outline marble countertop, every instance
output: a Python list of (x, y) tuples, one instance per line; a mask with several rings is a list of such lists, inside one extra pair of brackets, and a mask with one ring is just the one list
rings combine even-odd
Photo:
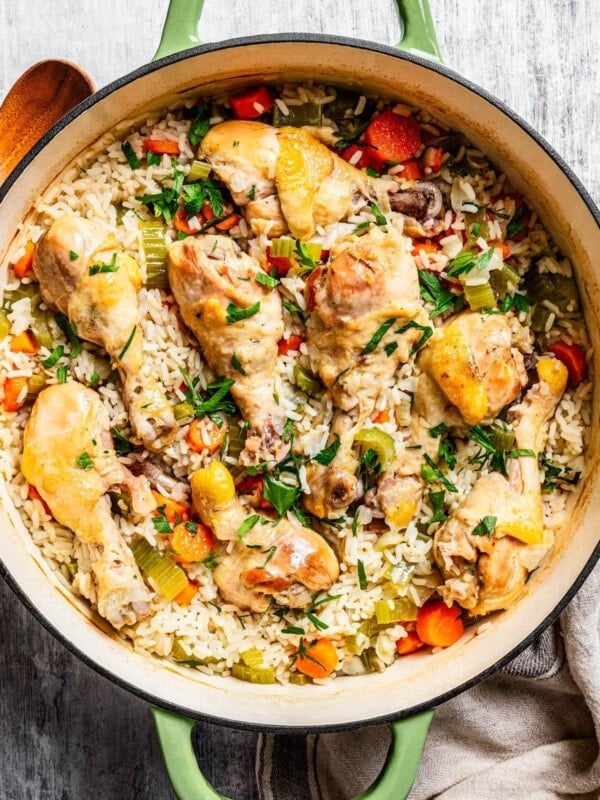
[[(18, 800), (172, 800), (174, 796), (165, 773), (147, 705), (101, 677), (70, 654), (25, 609), (4, 582), (0, 581), (1, 646), (0, 651), (0, 717), (4, 733), (0, 739), (0, 799)], [(501, 99), (536, 128), (575, 170), (596, 201), (600, 203), (600, 71), (599, 66), (600, 18), (594, 0), (448, 0), (430, 0), (445, 63)], [(50, 57), (69, 58), (84, 67), (99, 87), (150, 59), (157, 46), (168, 0), (107, 0), (84, 4), (70, 0), (4, 0), (0, 6), (0, 100), (17, 77), (36, 60)], [(255, 0), (252, 4), (239, 0), (206, 0), (200, 35), (205, 42), (238, 36), (292, 30), (342, 34), (393, 44), (399, 39), (394, 0), (304, 0)], [(198, 727), (198, 750), (203, 768), (216, 787), (230, 797), (254, 800), (254, 734), (201, 723)]]

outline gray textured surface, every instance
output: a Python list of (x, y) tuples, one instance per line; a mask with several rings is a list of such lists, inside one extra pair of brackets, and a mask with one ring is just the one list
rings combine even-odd
[[(0, 580), (1, 647), (0, 652), (0, 718), (4, 732), (0, 740), (0, 799), (14, 800), (172, 800), (146, 705), (103, 679), (65, 650), (38, 624)], [(596, 0), (430, 0), (445, 63), (499, 97), (541, 132), (580, 176), (598, 203), (600, 199), (600, 18)], [(99, 86), (147, 61), (156, 48), (168, 0), (95, 0), (84, 4), (73, 0), (2, 0), (0, 7), (0, 99), (25, 67), (44, 57), (66, 57), (84, 66)], [(254, 33), (300, 30), (354, 35), (392, 44), (398, 39), (393, 0), (313, 0), (301, 3), (291, 0), (230, 0), (206, 0), (201, 36), (204, 41)], [(254, 800), (253, 735), (204, 725), (199, 726), (199, 753), (206, 772), (219, 789), (240, 800)]]

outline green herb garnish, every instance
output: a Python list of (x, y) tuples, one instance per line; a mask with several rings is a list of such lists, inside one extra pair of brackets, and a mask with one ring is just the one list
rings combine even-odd
[(494, 535), (497, 520), (497, 516), (485, 516), (472, 531), (472, 535), (477, 536), (486, 536), (490, 537)]
[(59, 311), (55, 314), (55, 319), (59, 327), (69, 341), (71, 349), (70, 352), (70, 358), (74, 359), (81, 351), (82, 345), (75, 328), (66, 315)]
[(130, 168), (134, 170), (139, 168), (142, 165), (134, 150), (130, 142), (126, 141), (122, 143), (121, 149), (126, 158)]
[(246, 372), (242, 365), (238, 355), (234, 352), (231, 358), (231, 365), (237, 372), (243, 376), (246, 376)]
[(118, 355), (118, 360), (122, 360), (130, 346), (136, 333), (137, 325), (133, 327), (133, 328), (124, 346)]
[(258, 301), (247, 308), (240, 308), (231, 303), (227, 306), (226, 313), (226, 320), (227, 324), (233, 324), (251, 317), (260, 311), (260, 301)]
[(274, 288), (280, 284), (280, 280), (264, 272), (258, 271), (255, 277), (256, 282), (260, 284), (269, 288)]
[(366, 355), (374, 351), (392, 325), (396, 322), (396, 318), (391, 318), (384, 322), (376, 331), (372, 337), (361, 351), (361, 355)]
[(429, 492), (429, 500), (431, 504), (433, 512), (432, 516), (428, 521), (428, 525), (446, 520), (448, 515), (444, 512), (445, 492), (446, 491), (442, 490), (437, 492)]
[(357, 559), (357, 569), (359, 584), (361, 590), (367, 590), (368, 586), (368, 582), (363, 561), (361, 559)]
[(98, 263), (93, 265), (89, 267), (89, 275), (92, 276), (101, 273), (110, 273), (115, 272), (120, 268), (117, 264), (117, 253), (114, 252), (110, 263)]
[(192, 121), (188, 135), (189, 141), (192, 147), (196, 147), (204, 137), (210, 128), (210, 109), (207, 103), (203, 103), (198, 106), (196, 115)]
[(435, 480), (439, 481), (449, 492), (457, 493), (458, 489), (449, 481), (428, 454), (424, 454), (425, 463), (421, 469), (421, 477), (429, 483), (433, 483)]
[(462, 309), (464, 302), (464, 295), (458, 295), (442, 287), (438, 278), (431, 273), (424, 270), (418, 270), (421, 296), (425, 303), (431, 303), (434, 307), (433, 311), (429, 314), (430, 319), (433, 319), (449, 310), (456, 312)]
[(329, 445), (315, 455), (312, 460), (321, 465), (326, 466), (330, 465), (339, 450), (341, 443), (340, 437), (336, 435), (336, 439)]
[(259, 514), (254, 514), (249, 517), (242, 523), (237, 532), (238, 538), (241, 541), (248, 532), (259, 522), (260, 518)]
[(93, 460), (89, 454), (85, 451), (75, 459), (75, 465), (79, 468), (88, 471), (94, 469), (94, 464)]
[(64, 348), (62, 345), (58, 345), (58, 346), (54, 348), (49, 356), (45, 359), (40, 361), (44, 367), (49, 368), (55, 365), (60, 359), (64, 354)]
[(168, 520), (163, 516), (159, 516), (157, 517), (152, 517), (152, 522), (156, 531), (159, 533), (164, 535), (172, 533), (172, 529), (170, 524)]
[(371, 213), (374, 215), (377, 226), (382, 226), (387, 224), (387, 220), (385, 216), (381, 211), (375, 202), (370, 202), (369, 206)]
[(422, 331), (422, 336), (413, 346), (411, 350), (411, 355), (413, 355), (421, 349), (431, 337), (433, 334), (433, 329), (429, 326), (424, 326), (419, 324), (413, 320), (410, 320), (394, 332), (398, 334), (401, 334), (412, 328)]

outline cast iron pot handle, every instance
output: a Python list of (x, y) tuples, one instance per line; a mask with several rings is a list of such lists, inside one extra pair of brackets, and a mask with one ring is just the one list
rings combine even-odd
[[(195, 724), (194, 720), (154, 707), (153, 714), (165, 763), (174, 789), (179, 800), (227, 800), (210, 785), (198, 766), (192, 745), (191, 734)], [(427, 711), (406, 719), (391, 723), (392, 740), (386, 762), (378, 780), (355, 800), (403, 800), (408, 794), (414, 781), (433, 711)], [(412, 54), (420, 55), (439, 62), (441, 58), (431, 14), (427, 0), (396, 0), (403, 34), (397, 48)], [(159, 47), (154, 60), (199, 45), (198, 27), (205, 0), (171, 0)]]
[[(399, 11), (402, 36), (396, 47), (409, 53), (419, 55), (441, 63), (441, 57), (428, 0), (395, 0)], [(198, 28), (204, 0), (170, 0), (168, 11), (159, 46), (154, 58), (155, 60), (200, 44)]]
[[(156, 707), (152, 709), (162, 752), (173, 788), (179, 800), (228, 800), (210, 785), (198, 766), (193, 749), (191, 736), (195, 721)], [(391, 723), (392, 740), (386, 762), (380, 776), (374, 784), (355, 800), (405, 800), (413, 784), (433, 711), (426, 711), (403, 720)]]

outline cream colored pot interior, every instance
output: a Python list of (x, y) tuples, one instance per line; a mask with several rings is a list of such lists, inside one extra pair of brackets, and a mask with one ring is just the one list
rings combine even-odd
[[(191, 714), (203, 714), (240, 724), (294, 727), (348, 725), (409, 711), (455, 690), (491, 668), (535, 631), (565, 596), (590, 559), (598, 540), (597, 523), (600, 512), (600, 488), (594, 487), (598, 468), (598, 392), (596, 386), (591, 447), (581, 492), (571, 514), (571, 525), (562, 532), (552, 557), (533, 575), (521, 600), (510, 610), (496, 616), (477, 637), (470, 631), (458, 645), (434, 655), (416, 655), (400, 660), (385, 673), (337, 680), (327, 687), (256, 686), (231, 679), (213, 678), (134, 653), (51, 579), (49, 569), (41, 562), (17, 514), (11, 509), (5, 488), (0, 486), (0, 557), (27, 599), (62, 637), (104, 671), (139, 692)], [(470, 89), (419, 64), (356, 45), (293, 41), (242, 44), (185, 58), (123, 84), (67, 125), (30, 163), (9, 190), (0, 207), (0, 251), (5, 252), (32, 203), (66, 165), (102, 135), (128, 126), (123, 121), (141, 118), (145, 113), (190, 95), (266, 81), (315, 79), (365, 89), (378, 95), (387, 95), (425, 107), (462, 131), (507, 172), (516, 186), (526, 195), (575, 266), (595, 352), (599, 354), (600, 289), (593, 259), (600, 254), (600, 229), (568, 177), (520, 125)]]

